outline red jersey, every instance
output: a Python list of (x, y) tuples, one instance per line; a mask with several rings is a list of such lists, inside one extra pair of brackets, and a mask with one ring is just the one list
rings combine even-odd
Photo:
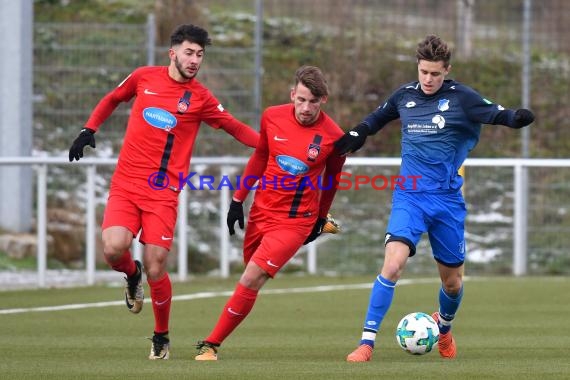
[[(137, 184), (159, 193), (172, 193), (172, 191), (155, 191), (167, 189), (179, 191), (180, 176), (186, 177), (195, 140), (202, 121), (214, 128), (223, 128), (243, 143), (252, 147), (256, 145), (258, 136), (257, 132), (239, 121), (226, 111), (212, 93), (195, 78), (183, 83), (175, 81), (170, 77), (166, 66), (142, 67), (135, 70), (112, 91), (103, 98), (95, 108), (85, 127), (96, 131), (120, 103), (129, 101), (136, 96), (131, 110), (125, 137), (114, 176), (113, 181), (126, 181)], [(148, 181), (159, 180), (158, 186), (154, 186)]]
[(251, 210), (252, 215), (258, 212), (278, 220), (308, 217), (326, 217), (337, 189), (337, 175), (341, 170), (345, 160), (334, 151), (334, 142), (344, 134), (343, 130), (322, 110), (317, 121), (310, 125), (302, 125), (295, 119), (293, 103), (266, 108), (262, 116), (259, 141), (255, 151), (249, 161), (242, 178), (247, 183), (234, 193), (234, 198), (243, 201), (246, 197), (254, 179), (260, 178)]

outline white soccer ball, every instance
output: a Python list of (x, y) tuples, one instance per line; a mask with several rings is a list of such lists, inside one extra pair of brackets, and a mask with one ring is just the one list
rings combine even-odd
[(439, 329), (437, 324), (431, 316), (422, 312), (415, 312), (407, 315), (402, 318), (399, 323), (396, 330), (396, 339), (400, 347), (405, 351), (411, 354), (418, 355), (422, 355), (431, 352), (434, 347), (438, 342), (439, 338)]

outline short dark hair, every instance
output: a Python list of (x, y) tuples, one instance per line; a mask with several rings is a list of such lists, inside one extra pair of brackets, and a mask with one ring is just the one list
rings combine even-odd
[(450, 63), (451, 57), (451, 51), (448, 46), (447, 43), (437, 36), (435, 35), (427, 35), (424, 40), (417, 44), (416, 57), (418, 61), (423, 60), (434, 62), (443, 61), (444, 63), (444, 67), (448, 67)]
[(319, 97), (328, 96), (328, 86), (325, 78), (322, 72), (318, 67), (305, 65), (296, 70), (295, 77), (295, 86), (299, 83), (301, 83), (310, 90), (315, 97)]
[(190, 24), (184, 24), (178, 26), (173, 32), (170, 37), (171, 41), (171, 46), (182, 44), (185, 41), (198, 44), (203, 48), (207, 45), (211, 45), (211, 41), (206, 30), (200, 27)]

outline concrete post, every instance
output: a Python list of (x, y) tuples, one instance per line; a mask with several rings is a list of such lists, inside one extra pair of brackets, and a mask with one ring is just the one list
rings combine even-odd
[[(32, 84), (33, 38), (33, 0), (23, 0), (21, 1), (0, 1), (0, 50), (2, 54), (0, 61), (0, 116), (0, 156), (30, 156), (32, 148), (32, 129), (33, 111), (32, 104), (33, 88)], [(14, 232), (28, 232), (32, 225), (32, 168), (24, 166), (0, 166), (0, 228)]]

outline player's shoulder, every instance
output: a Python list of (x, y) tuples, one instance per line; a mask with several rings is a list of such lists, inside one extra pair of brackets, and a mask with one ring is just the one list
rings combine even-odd
[(141, 76), (144, 75), (167, 73), (167, 67), (165, 66), (142, 66), (133, 70), (132, 74)]
[(125, 79), (123, 83), (129, 80), (137, 82), (144, 81), (156, 81), (156, 78), (161, 76), (165, 77), (168, 75), (167, 71), (167, 67), (163, 66), (142, 66), (134, 69)]
[(442, 90), (445, 91), (452, 92), (460, 95), (463, 94), (469, 94), (469, 95), (478, 93), (475, 90), (469, 86), (457, 81), (450, 79), (446, 79), (442, 85)]
[(325, 127), (328, 133), (334, 137), (338, 137), (343, 136), (345, 132), (342, 129), (336, 122), (336, 121), (329, 116), (325, 111), (321, 111), (323, 116), (323, 124)]
[(490, 103), (490, 102), (485, 100), (476, 90), (469, 86), (454, 80), (445, 80), (440, 93), (448, 97), (457, 99), (458, 102), (462, 104), (477, 104), (483, 101)]
[(199, 80), (195, 77), (193, 79), (186, 83), (189, 85), (196, 91), (200, 91), (210, 93), (210, 91), (207, 87), (206, 85), (205, 85)]
[(269, 106), (266, 108), (266, 111), (271, 112), (288, 112), (292, 109), (293, 105), (292, 103), (286, 103), (282, 104)]
[(421, 89), (419, 81), (412, 81), (414, 82), (409, 82), (401, 85), (393, 92), (419, 92)]
[(417, 81), (409, 82), (401, 85), (391, 94), (390, 98), (394, 100), (404, 97), (417, 96), (421, 96), (422, 94), (420, 83)]
[(261, 122), (262, 126), (268, 124), (272, 124), (279, 120), (283, 121), (283, 119), (288, 120), (288, 118), (292, 116), (292, 104), (282, 104), (278, 105), (274, 105), (266, 107), (263, 111), (261, 117)]
[(291, 115), (293, 105), (290, 103), (285, 103), (287, 104), (282, 104), (269, 106), (265, 109), (263, 113), (267, 116), (273, 116), (271, 117), (280, 116), (286, 116)]

